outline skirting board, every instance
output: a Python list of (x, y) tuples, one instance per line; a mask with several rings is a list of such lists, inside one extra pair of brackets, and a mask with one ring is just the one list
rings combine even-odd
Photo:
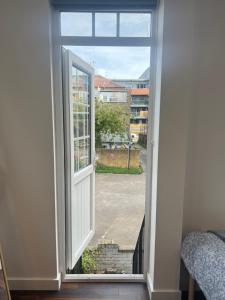
[(56, 278), (8, 278), (9, 286), (10, 290), (49, 290), (56, 291), (60, 289), (61, 285), (61, 275), (60, 272)]
[(153, 287), (151, 279), (149, 274), (147, 274), (147, 286), (149, 294), (150, 300), (181, 300), (181, 294), (180, 290), (154, 290)]
[(62, 282), (120, 282), (145, 282), (144, 276), (140, 274), (66, 274), (62, 280)]

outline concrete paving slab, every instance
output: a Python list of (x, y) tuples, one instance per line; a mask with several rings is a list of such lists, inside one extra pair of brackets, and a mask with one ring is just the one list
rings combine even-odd
[(119, 244), (120, 249), (127, 248), (135, 248), (136, 243), (141, 226), (144, 214), (145, 202), (145, 173), (139, 175), (117, 174), (96, 174), (96, 233), (89, 246), (97, 246), (98, 243), (104, 239), (113, 241)]

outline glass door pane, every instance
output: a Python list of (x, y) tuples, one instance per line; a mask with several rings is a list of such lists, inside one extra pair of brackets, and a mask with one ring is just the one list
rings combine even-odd
[(81, 70), (79, 70), (76, 66), (72, 66), (72, 82), (73, 104), (73, 118), (74, 150), (74, 172), (77, 172), (91, 164), (90, 163), (91, 161), (90, 152), (90, 119), (91, 115), (90, 108), (90, 80), (89, 75)]

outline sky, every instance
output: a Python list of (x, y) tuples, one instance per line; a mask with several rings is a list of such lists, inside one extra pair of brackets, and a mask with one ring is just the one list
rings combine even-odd
[[(90, 64), (95, 68), (95, 73), (109, 78), (118, 79), (138, 79), (144, 71), (150, 66), (150, 48), (146, 47), (106, 47), (82, 46), (70, 47), (66, 46), (65, 48), (70, 49), (75, 54)], [(82, 36), (91, 36), (92, 32), (92, 15), (89, 13), (61, 13), (61, 31), (62, 35), (69, 36), (73, 35)], [(120, 15), (120, 36), (150, 36), (150, 21), (151, 19), (149, 14), (129, 14), (124, 13)], [(96, 13), (95, 18), (95, 30), (96, 36), (115, 36), (116, 32), (116, 14), (112, 13)]]
[(117, 79), (135, 79), (139, 78), (142, 74), (148, 67), (150, 63), (150, 48), (146, 47), (98, 47), (84, 46), (80, 47), (70, 46), (66, 46), (66, 48), (71, 50), (75, 54), (77, 55), (85, 61), (93, 66), (95, 70), (95, 74), (101, 75), (108, 78)]

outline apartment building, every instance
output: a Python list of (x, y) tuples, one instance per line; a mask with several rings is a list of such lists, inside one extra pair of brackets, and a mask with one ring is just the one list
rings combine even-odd
[(101, 101), (115, 105), (120, 105), (126, 112), (130, 112), (130, 104), (128, 95), (128, 91), (126, 87), (120, 85), (112, 80), (99, 75), (95, 75), (94, 81), (95, 95), (95, 99), (99, 99)]
[(129, 89), (144, 88), (148, 88), (149, 86), (149, 78), (144, 78), (146, 79), (137, 78), (139, 79), (113, 79), (113, 83), (114, 82)]
[(147, 125), (148, 115), (149, 97), (149, 93), (150, 89), (148, 88), (138, 88), (140, 89), (135, 88), (137, 89), (132, 89), (128, 90), (128, 92), (131, 98), (130, 105), (131, 109), (130, 124), (130, 130), (131, 134), (141, 134), (139, 133), (146, 134), (147, 132)]
[(135, 79), (113, 79), (113, 83), (114, 82), (118, 84), (127, 88), (128, 89), (138, 89), (149, 88), (150, 86), (150, 80), (149, 82), (150, 76), (150, 67), (148, 67), (140, 76), (139, 78)]

